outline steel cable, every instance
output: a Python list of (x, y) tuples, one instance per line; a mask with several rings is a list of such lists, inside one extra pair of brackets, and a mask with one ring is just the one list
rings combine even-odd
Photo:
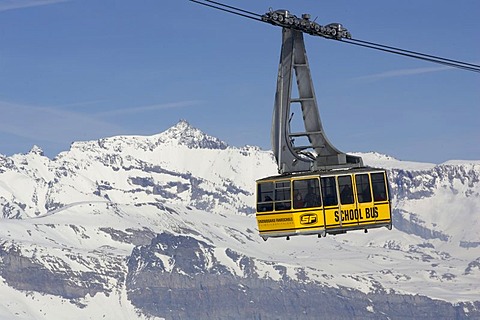
[[(254, 17), (257, 16), (262, 16), (260, 15), (251, 13), (248, 11), (225, 5), (221, 5), (225, 7), (226, 8), (219, 7), (221, 6), (216, 6), (212, 4), (207, 3), (197, 0), (189, 0), (189, 1), (209, 7), (240, 16), (254, 20), (258, 21), (263, 22), (260, 18)], [(213, 3), (217, 4), (217, 2), (208, 0), (203, 0)], [(249, 14), (251, 15), (249, 15), (240, 12), (245, 12)], [(233, 10), (238, 10), (236, 11)]]
[[(437, 56), (422, 53), (384, 45), (357, 39), (352, 39), (342, 38), (340, 39), (334, 39), (341, 42), (368, 48), (417, 59), (444, 65), (447, 66), (480, 73), (480, 65), (473, 64), (456, 60), (444, 58)], [(266, 23), (270, 22), (262, 20), (262, 15), (218, 2), (213, 0), (189, 0), (189, 1), (219, 10), (254, 20)], [(325, 37), (319, 34), (315, 34), (313, 35)], [(329, 36), (324, 38), (331, 39)]]
[(474, 72), (480, 72), (480, 66), (475, 65), (454, 60), (442, 58), (415, 52), (391, 47), (393, 49), (387, 49), (386, 50), (387, 46), (379, 45), (373, 43), (369, 44), (364, 43), (370, 43), (365, 41), (359, 42), (353, 42), (360, 40), (348, 39), (342, 39), (339, 41), (346, 43), (364, 47), (395, 54), (427, 61), (444, 65), (461, 69)]

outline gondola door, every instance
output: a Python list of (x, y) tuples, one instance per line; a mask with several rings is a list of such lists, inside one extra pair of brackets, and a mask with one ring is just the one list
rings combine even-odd
[(352, 178), (351, 173), (346, 175), (341, 175), (337, 177), (337, 181), (340, 204), (339, 206), (339, 210), (341, 221), (341, 228), (349, 228), (358, 226), (359, 222), (359, 212), (356, 203), (354, 195), (354, 190)]
[(381, 171), (377, 172), (370, 172), (372, 189), (373, 199), (373, 212), (371, 212), (371, 215), (375, 216), (376, 224), (387, 224), (388, 228), (391, 229), (391, 206), (388, 186), (387, 182), (386, 171)]
[(368, 225), (375, 224), (378, 216), (375, 211), (375, 208), (372, 195), (370, 177), (369, 173), (363, 173), (359, 174), (355, 174), (355, 187), (356, 191), (357, 205), (359, 220), (359, 224), (368, 227)]
[(328, 234), (332, 230), (336, 232), (341, 228), (341, 222), (340, 209), (338, 201), (338, 194), (336, 184), (336, 180), (335, 176), (321, 176), (321, 188), (323, 204), (323, 212), (325, 224), (325, 228)]

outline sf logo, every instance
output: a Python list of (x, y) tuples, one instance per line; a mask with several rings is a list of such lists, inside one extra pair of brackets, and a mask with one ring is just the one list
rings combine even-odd
[(317, 222), (317, 215), (315, 214), (304, 214), (300, 216), (300, 223), (303, 224), (313, 224)]

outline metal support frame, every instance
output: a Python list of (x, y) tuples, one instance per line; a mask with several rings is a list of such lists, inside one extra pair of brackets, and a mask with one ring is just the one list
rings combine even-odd
[[(338, 168), (344, 168), (363, 167), (363, 162), (360, 157), (345, 154), (334, 147), (327, 138), (322, 127), (303, 38), (303, 32), (288, 28), (282, 28), (282, 47), (277, 81), (277, 85), (271, 132), (272, 148), (277, 161), (278, 169), (280, 174), (308, 171), (328, 170)], [(303, 117), (304, 132), (291, 132), (290, 119), (291, 103), (300, 103)], [(311, 145), (296, 147), (293, 140), (299, 137), (306, 137)], [(298, 98), (292, 98), (292, 84), (295, 72), (298, 95)]]

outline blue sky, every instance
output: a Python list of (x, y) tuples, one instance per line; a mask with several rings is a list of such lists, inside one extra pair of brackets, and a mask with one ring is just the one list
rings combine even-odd
[[(116, 135), (149, 135), (162, 132), (182, 119), (233, 146), (256, 145), (270, 150), (270, 128), (281, 42), (281, 29), (204, 7), (186, 0), (80, 0), (0, 0), (0, 154), (27, 153), (33, 145), (39, 145), (51, 159), (61, 151), (68, 150), (72, 141), (90, 140)], [(323, 125), (330, 141), (339, 149), (346, 152), (379, 152), (404, 160), (440, 163), (451, 159), (480, 160), (480, 74), (443, 67), (439, 65), (306, 35), (305, 41)], [(473, 63), (480, 64), (480, 43), (478, 39), (480, 2), (476, 0), (450, 1), (439, 0), (411, 1), (286, 1), (230, 0), (226, 3), (259, 13), (267, 12), (269, 7), (288, 9), (298, 16), (307, 11), (319, 23), (342, 22), (355, 38)]]

